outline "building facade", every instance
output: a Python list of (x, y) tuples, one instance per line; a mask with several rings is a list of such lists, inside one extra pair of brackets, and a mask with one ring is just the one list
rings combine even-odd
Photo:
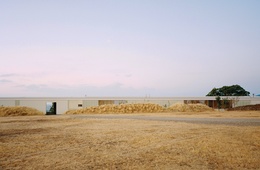
[[(82, 97), (78, 98), (68, 97), (8, 97), (0, 97), (0, 106), (25, 106), (34, 108), (47, 114), (52, 110), (53, 114), (62, 114), (69, 110), (91, 107), (92, 106), (97, 106), (107, 104), (124, 104), (129, 103), (127, 104), (142, 103), (151, 103), (158, 104), (166, 108), (176, 103), (187, 103), (185, 104), (194, 103), (199, 103), (208, 105), (210, 107), (215, 108), (219, 107), (215, 96), (208, 96), (206, 97)], [(225, 97), (221, 97), (222, 101), (229, 101), (227, 107), (232, 107), (248, 105), (260, 104), (260, 97), (256, 97), (242, 96), (236, 97), (232, 96), (228, 97), (224, 96)]]

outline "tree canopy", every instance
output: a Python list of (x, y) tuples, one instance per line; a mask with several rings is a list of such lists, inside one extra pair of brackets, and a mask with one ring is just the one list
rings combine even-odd
[(251, 93), (247, 91), (239, 85), (234, 85), (230, 86), (224, 86), (220, 88), (214, 88), (205, 96), (249, 96), (250, 94)]

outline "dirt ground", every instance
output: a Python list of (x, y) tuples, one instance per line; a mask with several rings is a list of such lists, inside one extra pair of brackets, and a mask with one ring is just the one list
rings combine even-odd
[(251, 105), (241, 106), (229, 109), (229, 110), (234, 111), (243, 111), (256, 110), (254, 111), (260, 110), (260, 104), (254, 104), (256, 105)]
[[(34, 116), (0, 117), (0, 169), (260, 169), (260, 126), (237, 126), (225, 125), (197, 124), (168, 121), (131, 120), (123, 119), (85, 119), (73, 118), (73, 115), (59, 115), (55, 116)], [(221, 112), (192, 114), (192, 113), (164, 113), (159, 115), (161, 116), (204, 117), (240, 117), (260, 119), (260, 112), (254, 111), (248, 112)], [(147, 114), (155, 116), (160, 114)]]
[(260, 118), (260, 111), (225, 111), (219, 110), (221, 111), (215, 110), (217, 111), (207, 112), (183, 112), (159, 113), (154, 113), (142, 114), (148, 116), (150, 115), (155, 116), (159, 116), (163, 115), (166, 116), (183, 117), (199, 117), (212, 118), (216, 117), (225, 118)]

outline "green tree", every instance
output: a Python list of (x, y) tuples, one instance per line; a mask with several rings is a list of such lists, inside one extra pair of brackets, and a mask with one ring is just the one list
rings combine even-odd
[(224, 86), (220, 88), (214, 88), (205, 96), (249, 96), (250, 94), (251, 93), (247, 91), (239, 85), (234, 85), (230, 86)]

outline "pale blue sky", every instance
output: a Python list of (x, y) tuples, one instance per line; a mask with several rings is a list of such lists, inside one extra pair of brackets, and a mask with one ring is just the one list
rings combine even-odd
[(227, 85), (239, 84), (252, 94), (260, 94), (260, 0), (134, 0), (129, 1), (117, 0), (69, 0), (22, 0), (0, 0), (0, 97), (21, 96), (73, 96), (77, 97), (90, 96), (182, 96), (204, 96), (214, 87), (220, 87)]

